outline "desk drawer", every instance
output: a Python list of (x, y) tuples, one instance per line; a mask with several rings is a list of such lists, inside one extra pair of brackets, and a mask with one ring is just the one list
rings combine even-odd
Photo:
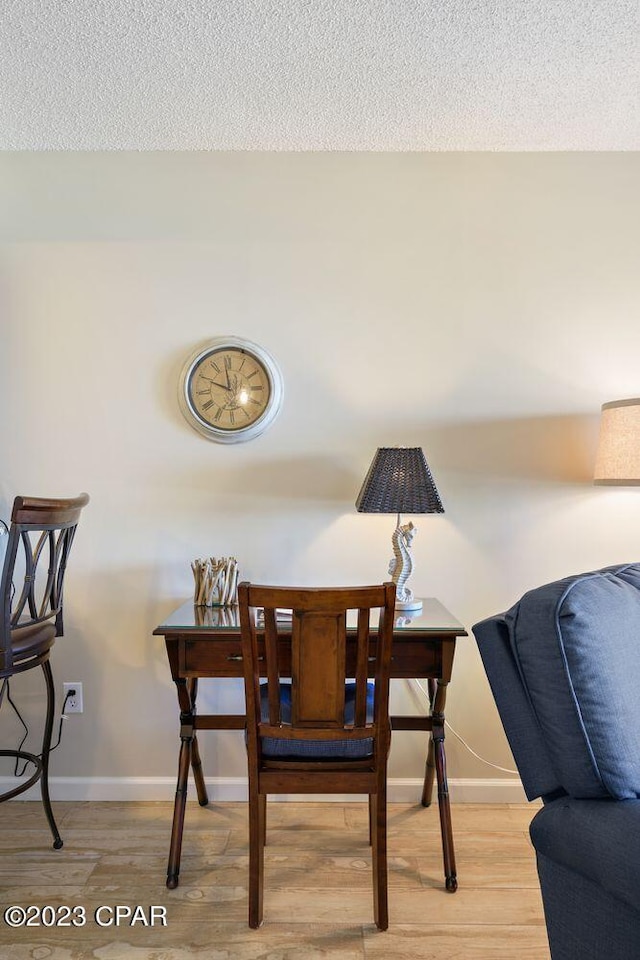
[[(230, 638), (212, 640), (191, 638), (181, 639), (181, 660), (180, 671), (184, 676), (205, 677), (243, 677), (243, 662), (240, 638)], [(286, 676), (290, 675), (291, 654), (289, 643), (281, 643), (279, 653), (281, 675)], [(259, 642), (259, 655), (263, 658), (262, 646)]]
[[(231, 637), (217, 639), (182, 637), (179, 642), (180, 648), (180, 674), (187, 677), (243, 677), (243, 667), (240, 638)], [(395, 678), (418, 678), (442, 676), (442, 666), (441, 645), (427, 640), (401, 640), (394, 641), (392, 653), (391, 676)], [(280, 645), (279, 658), (281, 676), (291, 676), (291, 657), (290, 644), (288, 640)], [(355, 672), (355, 651), (352, 644), (348, 644), (347, 652), (349, 676)]]
[(392, 651), (392, 658), (390, 674), (392, 678), (434, 678), (442, 676), (442, 645), (431, 640), (400, 640), (394, 640)]

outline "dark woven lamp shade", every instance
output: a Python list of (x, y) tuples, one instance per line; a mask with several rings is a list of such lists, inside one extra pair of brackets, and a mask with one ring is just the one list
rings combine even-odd
[(411, 514), (444, 513), (444, 509), (423, 452), (421, 448), (394, 447), (390, 448), (378, 448), (356, 501), (357, 512)]

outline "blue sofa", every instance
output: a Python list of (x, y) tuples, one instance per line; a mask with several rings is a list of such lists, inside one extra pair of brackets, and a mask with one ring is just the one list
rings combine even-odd
[(476, 624), (473, 629), (491, 688), (529, 801), (541, 797), (544, 803), (531, 822), (530, 833), (535, 850), (552, 960), (640, 960), (640, 564), (635, 562), (577, 575), (531, 590), (509, 611)]

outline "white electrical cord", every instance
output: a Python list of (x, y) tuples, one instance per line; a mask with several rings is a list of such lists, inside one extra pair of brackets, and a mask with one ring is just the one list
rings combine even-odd
[[(518, 775), (518, 771), (498, 765), (490, 761), (476, 753), (460, 734), (453, 728), (449, 722), (445, 719), (445, 725), (450, 731), (474, 757), (492, 768), (508, 773)], [(426, 691), (419, 680), (416, 678), (412, 681), (426, 700), (431, 703), (428, 691)]]

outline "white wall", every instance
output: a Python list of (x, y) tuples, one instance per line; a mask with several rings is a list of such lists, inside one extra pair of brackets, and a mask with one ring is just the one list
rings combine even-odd
[[(150, 636), (155, 625), (192, 591), (189, 561), (196, 556), (235, 554), (247, 579), (287, 583), (367, 582), (385, 578), (394, 517), (356, 515), (354, 500), (375, 449), (382, 445), (422, 445), (445, 503), (445, 516), (417, 518), (415, 593), (438, 596), (466, 626), (509, 605), (530, 587), (564, 575), (640, 556), (640, 492), (591, 486), (600, 403), (640, 392), (640, 288), (637, 197), (640, 168), (636, 154), (9, 154), (0, 155), (2, 300), (0, 512), (6, 515), (15, 494), (70, 495), (86, 489), (92, 498), (77, 536), (67, 582), (67, 633), (54, 652), (56, 680), (83, 680), (86, 713), (69, 721), (51, 766), (54, 778), (80, 778), (80, 793), (93, 778), (160, 778), (159, 795), (170, 795), (178, 751), (175, 700), (161, 639)], [(260, 342), (277, 357), (285, 376), (285, 405), (272, 430), (247, 445), (220, 446), (201, 438), (185, 422), (177, 406), (177, 383), (183, 360), (197, 344), (219, 334), (237, 334)], [(506, 767), (513, 766), (472, 637), (459, 642), (448, 706), (449, 720), (479, 753)], [(201, 735), (207, 776), (243, 778), (245, 761), (241, 733)], [(424, 758), (423, 736), (396, 734), (389, 773), (395, 782), (420, 780)], [(449, 772), (454, 781), (514, 779), (477, 761), (452, 737), (448, 739)], [(203, 701), (226, 711), (243, 703), (239, 683), (213, 683), (203, 687)], [(30, 717), (39, 705), (39, 678), (23, 678), (13, 691)], [(394, 704), (418, 708), (413, 694), (398, 682)], [(3, 709), (2, 740), (15, 741), (18, 727)]]

